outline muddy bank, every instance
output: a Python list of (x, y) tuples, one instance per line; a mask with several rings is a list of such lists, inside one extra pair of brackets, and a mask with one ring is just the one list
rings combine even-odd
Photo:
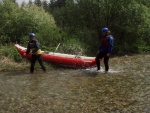
[(23, 70), (27, 68), (29, 64), (24, 61), (20, 63), (18, 63), (11, 59), (7, 57), (0, 57), (0, 62), (1, 66), (0, 64), (0, 69), (1, 73), (3, 71), (12, 71)]
[[(30, 64), (28, 60), (23, 59), (22, 62), (17, 63), (17, 62), (14, 61), (14, 60), (7, 57), (1, 57), (0, 62), (1, 66), (0, 64), (0, 72), (7, 72), (22, 71), (29, 70)], [(49, 70), (53, 69), (53, 67), (49, 64), (45, 63), (46, 68)], [(40, 67), (37, 61), (35, 68), (35, 70), (41, 71)]]
[[(22, 71), (29, 70), (30, 64), (31, 63), (27, 60), (25, 59), (21, 60), (23, 61), (18, 63), (16, 62), (12, 59), (7, 57), (2, 57), (4, 56), (0, 57), (0, 72), (7, 72), (20, 71), (18, 70)], [(112, 69), (111, 65), (115, 65), (115, 63), (119, 63), (123, 62), (122, 63), (121, 65), (126, 62), (132, 62), (131, 59), (136, 59), (137, 57), (141, 57), (141, 60), (145, 60), (144, 57), (147, 56), (149, 57), (150, 53), (146, 53), (144, 54), (140, 54), (136, 55), (135, 53), (133, 56), (133, 54), (121, 56), (117, 57), (118, 56), (111, 56), (109, 63), (110, 63), (110, 66)], [(68, 68), (69, 69), (73, 67), (68, 67), (57, 65), (56, 65), (49, 63), (44, 62), (45, 67), (46, 65), (47, 70), (54, 70), (58, 68), (66, 68), (64, 69)], [(38, 61), (37, 63), (36, 61), (35, 70), (40, 71), (41, 71), (41, 69), (38, 63)], [(103, 60), (101, 63), (102, 67), (103, 65)], [(76, 69), (78, 68), (74, 68), (72, 69)], [(128, 61), (129, 60), (131, 61)]]

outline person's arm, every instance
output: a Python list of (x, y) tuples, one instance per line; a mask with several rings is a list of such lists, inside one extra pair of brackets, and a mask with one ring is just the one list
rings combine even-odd
[(111, 53), (114, 45), (114, 38), (111, 36), (109, 36), (108, 39), (108, 52), (106, 53)]
[(26, 54), (29, 54), (30, 50), (29, 42), (27, 46)]
[(40, 42), (39, 44), (38, 40), (35, 40), (36, 45), (37, 49), (40, 49)]

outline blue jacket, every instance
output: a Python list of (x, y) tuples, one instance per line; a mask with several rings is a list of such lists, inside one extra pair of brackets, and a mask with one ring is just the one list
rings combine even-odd
[(111, 53), (113, 48), (114, 43), (114, 39), (113, 36), (109, 35), (104, 38), (102, 38), (101, 44), (99, 48), (99, 50), (107, 53)]

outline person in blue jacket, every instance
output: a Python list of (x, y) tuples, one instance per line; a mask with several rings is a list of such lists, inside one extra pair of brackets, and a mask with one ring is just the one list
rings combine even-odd
[(100, 45), (95, 59), (96, 60), (97, 70), (100, 71), (100, 59), (104, 58), (105, 72), (108, 72), (109, 68), (109, 63), (108, 65), (109, 58), (113, 48), (114, 43), (114, 39), (112, 35), (110, 35), (110, 32), (108, 28), (103, 28), (102, 31), (102, 36)]
[(35, 34), (34, 33), (30, 33), (29, 35), (29, 39), (30, 39), (28, 43), (27, 48), (25, 55), (29, 54), (31, 50), (32, 55), (31, 58), (31, 59), (30, 73), (32, 73), (34, 72), (34, 68), (36, 61), (37, 59), (43, 71), (46, 72), (46, 69), (44, 65), (43, 64), (42, 54), (41, 56), (42, 52), (40, 48), (40, 45), (39, 41), (35, 39)]

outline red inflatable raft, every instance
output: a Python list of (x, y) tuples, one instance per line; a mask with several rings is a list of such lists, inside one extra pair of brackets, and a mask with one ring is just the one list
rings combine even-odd
[[(64, 54), (52, 52), (44, 52), (43, 50), (42, 57), (45, 62), (57, 64), (68, 66), (72, 67), (83, 68), (87, 68), (96, 66), (95, 57), (78, 56), (77, 55), (65, 54)], [(15, 44), (15, 46), (20, 55), (24, 58), (30, 59), (31, 57), (31, 53), (27, 54), (29, 55), (24, 56), (25, 51), (26, 53), (26, 48), (21, 46), (17, 44)]]

